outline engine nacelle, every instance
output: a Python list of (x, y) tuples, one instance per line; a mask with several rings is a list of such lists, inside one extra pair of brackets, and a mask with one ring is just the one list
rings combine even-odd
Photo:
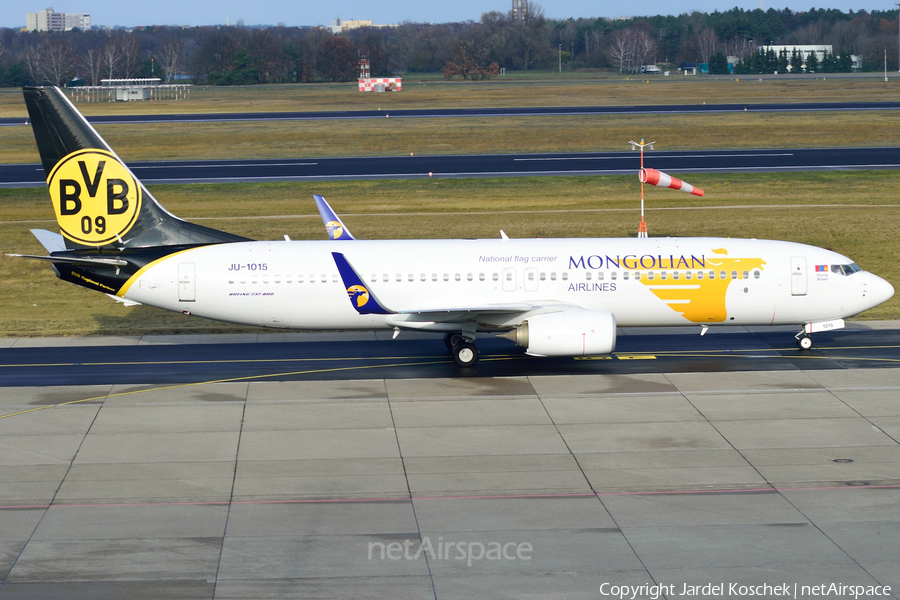
[(581, 309), (572, 309), (553, 313), (541, 314), (530, 317), (517, 329), (503, 336), (513, 340), (518, 345), (526, 348), (529, 355), (538, 356), (568, 356), (601, 355), (612, 353), (615, 347), (616, 337), (616, 319), (610, 312)]

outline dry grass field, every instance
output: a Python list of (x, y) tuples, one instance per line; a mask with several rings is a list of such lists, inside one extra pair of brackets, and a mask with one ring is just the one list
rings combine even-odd
[[(97, 129), (126, 161), (268, 158), (310, 158), (334, 156), (374, 156), (471, 154), (612, 151), (628, 151), (627, 140), (643, 138), (656, 141), (659, 150), (765, 148), (895, 146), (900, 140), (900, 111), (873, 111), (863, 112), (743, 113), (703, 115), (692, 114), (475, 118), (259, 122), (238, 122), (178, 124), (99, 125)], [(0, 163), (39, 162), (30, 126), (1, 128)]]
[[(329, 84), (293, 84), (258, 86), (200, 86), (193, 88), (187, 101), (168, 100), (156, 102), (79, 103), (79, 107), (86, 115), (347, 110), (472, 107), (573, 106), (720, 103), (824, 102), (885, 101), (896, 100), (900, 80), (893, 76), (887, 83), (876, 73), (863, 76), (825, 75), (766, 77), (760, 80), (759, 76), (636, 77), (605, 73), (572, 74), (538, 73), (523, 77), (516, 74), (504, 79), (480, 82), (443, 81), (411, 74), (404, 76), (402, 92), (396, 93), (358, 93), (356, 82)], [(26, 117), (20, 90), (6, 89), (0, 92), (0, 117)]]
[[(183, 218), (258, 239), (279, 239), (286, 233), (294, 239), (327, 239), (311, 196), (317, 192), (326, 196), (356, 236), (362, 239), (421, 237), (432, 238), (497, 237), (501, 228), (514, 237), (614, 237), (635, 235), (638, 218), (638, 185), (635, 177), (536, 178), (425, 180), (359, 182), (281, 183), (243, 185), (156, 186), (152, 190), (166, 207)], [(728, 175), (693, 175), (691, 181), (708, 192), (702, 200), (667, 190), (647, 189), (650, 235), (748, 237), (783, 239), (828, 247), (851, 257), (865, 268), (883, 276), (900, 289), (900, 265), (895, 258), (900, 229), (900, 178), (894, 172)], [(104, 296), (58, 281), (46, 264), (4, 257), (0, 262), (0, 336), (81, 335), (116, 335), (171, 332), (235, 332), (247, 329), (142, 307), (125, 308)], [(56, 227), (45, 189), (0, 190), (0, 252), (41, 253), (42, 249), (27, 230)], [(863, 318), (900, 318), (900, 297), (867, 313)]]

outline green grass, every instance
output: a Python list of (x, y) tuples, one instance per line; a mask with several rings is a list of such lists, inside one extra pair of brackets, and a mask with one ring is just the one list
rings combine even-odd
[[(634, 177), (548, 177), (542, 178), (471, 179), (168, 186), (156, 186), (151, 191), (175, 214), (213, 227), (259, 239), (279, 239), (286, 233), (294, 239), (327, 239), (311, 197), (314, 192), (325, 195), (354, 234), (361, 239), (482, 237), (495, 239), (503, 228), (511, 237), (632, 237), (637, 229), (639, 189)], [(900, 228), (900, 177), (893, 171), (866, 172), (709, 175), (692, 175), (686, 179), (708, 192), (702, 199), (668, 190), (647, 188), (647, 220), (651, 236), (713, 236), (782, 239), (827, 247), (851, 257), (866, 269), (883, 276), (900, 290), (900, 266), (895, 257)], [(192, 318), (146, 307), (125, 308), (104, 296), (57, 280), (45, 263), (3, 257), (0, 261), (0, 336), (97, 335), (132, 335), (156, 333), (262, 331)], [(45, 189), (0, 190), (0, 252), (43, 253), (29, 228), (56, 229)], [(864, 319), (900, 318), (900, 298), (865, 313)]]
[[(442, 81), (431, 75), (406, 74), (403, 78), (403, 91), (395, 93), (359, 93), (356, 82), (325, 84), (298, 84), (221, 87), (201, 86), (192, 89), (189, 100), (176, 100), (128, 102), (79, 102), (78, 107), (87, 115), (345, 110), (457, 107), (583, 106), (606, 105), (712, 103), (876, 101), (895, 100), (900, 80), (892, 78), (888, 83), (871, 74), (861, 77), (766, 78), (761, 81), (755, 76), (640, 77), (607, 73), (587, 74), (531, 73), (482, 82)], [(21, 91), (8, 88), (0, 93), (0, 117), (26, 117)]]
[[(896, 111), (868, 111), (864, 112), (739, 113), (700, 115), (690, 114), (423, 119), (386, 119), (367, 120), (101, 125), (96, 128), (126, 161), (267, 158), (310, 158), (334, 156), (404, 156), (413, 152), (419, 155), (613, 151), (628, 151), (628, 140), (645, 138), (657, 142), (658, 150), (766, 148), (895, 146), (900, 138), (900, 113)], [(4, 142), (0, 147), (0, 163), (38, 162), (39, 158), (30, 127), (3, 127)]]

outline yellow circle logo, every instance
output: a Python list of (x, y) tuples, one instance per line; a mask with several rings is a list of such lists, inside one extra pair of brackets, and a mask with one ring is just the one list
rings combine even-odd
[(74, 152), (65, 157), (55, 166), (48, 179), (49, 190), (61, 232), (67, 238), (82, 245), (99, 246), (111, 243), (126, 233), (134, 224), (140, 211), (142, 198), (139, 182), (118, 159), (108, 151), (97, 149), (87, 149)]
[(369, 294), (367, 289), (361, 285), (353, 285), (347, 289), (348, 294), (353, 301), (355, 298), (356, 306), (361, 309), (369, 301)]
[(343, 229), (338, 221), (329, 221), (325, 226), (327, 231), (330, 235), (332, 239), (336, 239), (340, 238), (343, 233)]

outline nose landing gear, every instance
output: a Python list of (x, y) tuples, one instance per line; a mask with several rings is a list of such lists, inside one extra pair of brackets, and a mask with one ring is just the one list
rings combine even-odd
[(797, 336), (798, 347), (802, 350), (806, 351), (812, 349), (814, 344), (812, 339), (808, 334), (802, 333)]

